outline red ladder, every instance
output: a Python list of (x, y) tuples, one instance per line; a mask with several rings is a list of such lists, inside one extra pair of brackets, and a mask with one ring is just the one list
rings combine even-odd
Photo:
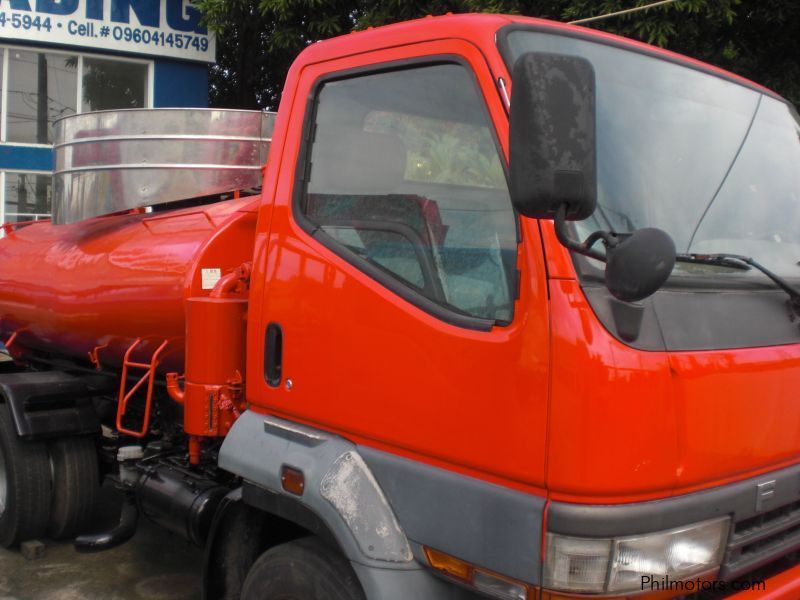
[[(133, 352), (142, 342), (142, 338), (137, 338), (125, 353), (122, 368), (116, 423), (117, 431), (134, 437), (141, 438), (145, 436), (149, 428), (150, 415), (152, 406), (153, 390), (156, 370), (160, 362), (162, 353), (170, 341), (165, 339), (158, 347), (152, 355), (149, 363), (133, 362), (130, 358)], [(122, 419), (127, 410), (128, 403), (136, 392), (143, 386), (147, 382), (144, 412), (141, 429), (133, 430), (123, 427)], [(127, 391), (128, 368), (145, 369), (144, 375)]]

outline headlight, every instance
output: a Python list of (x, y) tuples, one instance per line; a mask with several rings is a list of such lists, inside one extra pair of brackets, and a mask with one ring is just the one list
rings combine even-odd
[(650, 581), (680, 580), (711, 572), (719, 568), (726, 544), (731, 519), (726, 517), (671, 530), (638, 536), (603, 539), (580, 538), (548, 533), (543, 587), (553, 590), (596, 593), (631, 593), (643, 590), (643, 577), (651, 577)]

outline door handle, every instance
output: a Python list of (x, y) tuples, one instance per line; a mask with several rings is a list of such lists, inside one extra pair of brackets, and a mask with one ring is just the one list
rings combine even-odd
[(283, 335), (281, 326), (277, 323), (272, 322), (267, 326), (265, 334), (264, 363), (264, 376), (268, 385), (272, 387), (279, 387), (281, 383), (282, 371)]

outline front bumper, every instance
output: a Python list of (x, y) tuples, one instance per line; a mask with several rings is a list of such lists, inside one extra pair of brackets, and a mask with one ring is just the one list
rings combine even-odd
[[(584, 505), (553, 502), (549, 505), (547, 527), (548, 531), (567, 536), (606, 538), (640, 535), (724, 516), (731, 516), (731, 531), (718, 576), (721, 581), (736, 581), (772, 565), (776, 571), (779, 563), (792, 553), (800, 552), (800, 488), (797, 483), (800, 479), (800, 463), (792, 466), (734, 483), (684, 495), (641, 503), (610, 505)], [(794, 593), (793, 600), (800, 598), (800, 593)], [(777, 575), (779, 583), (785, 580)]]
[(467, 590), (436, 576), (429, 569), (386, 569), (366, 566), (359, 563), (351, 562), (368, 600), (486, 600), (485, 596), (479, 595)]

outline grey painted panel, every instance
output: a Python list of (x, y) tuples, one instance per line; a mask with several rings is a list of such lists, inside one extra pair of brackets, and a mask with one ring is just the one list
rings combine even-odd
[[(661, 500), (630, 504), (608, 505), (586, 505), (552, 502), (548, 509), (548, 531), (582, 537), (609, 537), (633, 535), (669, 529), (720, 516), (731, 515), (736, 523), (760, 513), (800, 500), (800, 464), (790, 467), (732, 484), (718, 487), (708, 490)], [(759, 484), (774, 481), (774, 494), (765, 499), (759, 499)]]
[(444, 552), (504, 575), (533, 584), (538, 584), (541, 576), (540, 554), (542, 517), (545, 501), (543, 497), (526, 494), (365, 447), (359, 447), (359, 451), (382, 487), (405, 533), (412, 541)]
[[(218, 461), (220, 467), (272, 492), (288, 497), (306, 506), (326, 524), (350, 560), (370, 564), (378, 564), (387, 568), (409, 568), (414, 564), (408, 543), (383, 494), (367, 467), (342, 469), (343, 459), (349, 467), (362, 462), (354, 445), (340, 437), (274, 417), (246, 411), (236, 422), (222, 445)], [(280, 478), (281, 468), (285, 465), (301, 470), (305, 479), (305, 490), (301, 498), (283, 490)], [(320, 493), (324, 481), (330, 497), (336, 498), (337, 484), (344, 482), (344, 488), (340, 488), (338, 498), (346, 502), (332, 502)], [(359, 491), (363, 498), (351, 499), (342, 497), (349, 491)], [(351, 505), (357, 509), (351, 515), (346, 509), (343, 515), (336, 507), (348, 509)]]

